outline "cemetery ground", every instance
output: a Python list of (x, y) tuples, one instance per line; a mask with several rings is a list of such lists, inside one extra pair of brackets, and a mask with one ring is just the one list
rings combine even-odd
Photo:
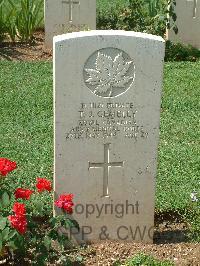
[[(63, 261), (69, 257), (79, 265), (137, 265), (137, 261), (142, 261), (142, 255), (138, 258), (132, 260), (132, 264), (129, 259), (139, 253), (151, 255), (160, 260), (169, 260), (176, 265), (199, 265), (200, 259), (200, 214), (199, 201), (195, 201), (193, 192), (199, 192), (199, 131), (198, 116), (199, 110), (200, 62), (172, 62), (165, 63), (163, 93), (161, 111), (160, 139), (156, 197), (156, 207), (155, 220), (156, 226), (154, 244), (150, 245), (129, 243), (104, 241), (74, 250), (56, 254), (53, 258), (56, 262), (62, 255)], [(27, 187), (34, 190), (35, 177), (46, 177), (51, 180), (53, 175), (53, 109), (52, 86), (52, 62), (12, 62), (1, 60), (0, 65), (1, 69), (0, 76), (1, 118), (0, 137), (1, 135), (0, 149), (3, 156), (17, 162), (18, 168), (5, 179), (3, 186), (11, 192), (20, 187)], [(39, 216), (43, 224), (46, 217), (52, 215), (52, 194), (47, 192), (42, 194), (42, 199), (39, 213), (35, 207), (39, 202), (28, 201), (27, 205), (35, 216)], [(15, 265), (30, 265), (34, 259), (30, 249), (30, 256), (21, 261), (15, 258)], [(168, 263), (157, 264), (149, 261), (146, 265), (172, 265)], [(49, 55), (45, 59), (51, 59)], [(53, 261), (50, 265), (56, 265)], [(68, 265), (63, 263), (59, 265)]]
[[(1, 138), (0, 147), (0, 157), (5, 157), (17, 163), (17, 168), (4, 179), (0, 177), (0, 265), (6, 256), (10, 258), (3, 264), (6, 265), (127, 265), (189, 265), (200, 265), (200, 200), (199, 159), (199, 110), (200, 64), (198, 60), (200, 56), (200, 51), (190, 47), (166, 45), (166, 60), (188, 60), (194, 62), (165, 62), (164, 79), (161, 112), (160, 141), (158, 163), (158, 170), (156, 178), (156, 203), (154, 244), (139, 244), (114, 241), (106, 241), (76, 248), (60, 249), (56, 242), (44, 237), (51, 229), (50, 220), (52, 216), (53, 202), (52, 190), (40, 193), (35, 189), (37, 177), (45, 177), (53, 183), (53, 134), (52, 51), (44, 48), (44, 39), (43, 4), (40, 5), (39, 12), (32, 10), (28, 15), (36, 22), (29, 24), (30, 30), (26, 31), (27, 21), (23, 19), (18, 23), (17, 17), (30, 11), (20, 7), (22, 1), (13, 0), (17, 7), (10, 21), (9, 15), (10, 0), (4, 2), (8, 12), (1, 12), (1, 18), (7, 27), (1, 28), (0, 36), (0, 62), (0, 103), (1, 121), (0, 134)], [(150, 5), (137, 5), (146, 1), (130, 1), (133, 5), (128, 5), (129, 0), (119, 0), (113, 1), (97, 0), (97, 29), (121, 29), (139, 31), (146, 31), (153, 34), (165, 36), (165, 21), (157, 18), (167, 16), (165, 1), (161, 1), (157, 7), (152, 10)], [(3, 247), (9, 243), (11, 248), (17, 244), (8, 239), (15, 231), (10, 226), (7, 218), (2, 218), (1, 213), (6, 217), (12, 213), (12, 208), (15, 201), (14, 191), (21, 187), (33, 190), (30, 200), (26, 200), (26, 207), (31, 218), (28, 222), (28, 230), (25, 236), (18, 234), (20, 238), (19, 245), (13, 255), (8, 253)], [(32, 222), (38, 225), (38, 231), (31, 230)], [(1, 195), (6, 189), (11, 197)], [(18, 247), (25, 247), (26, 253)], [(44, 1), (36, 0), (38, 4)], [(13, 30), (17, 24), (17, 31)], [(136, 20), (136, 25), (131, 24)], [(57, 233), (54, 239), (58, 239)], [(0, 0), (0, 7), (3, 2)]]
[(0, 59), (2, 60), (17, 61), (33, 61), (37, 60), (38, 61), (43, 60), (48, 61), (52, 59), (52, 50), (48, 49), (44, 47), (44, 29), (39, 29), (35, 32), (34, 36), (34, 40), (32, 43), (18, 42), (13, 43), (9, 41), (1, 43), (0, 44)]

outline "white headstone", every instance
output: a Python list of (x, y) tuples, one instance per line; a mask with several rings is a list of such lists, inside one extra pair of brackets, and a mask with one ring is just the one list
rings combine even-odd
[[(164, 51), (164, 40), (160, 37), (141, 33), (120, 31), (92, 31), (67, 34), (54, 37), (54, 66), (55, 120), (55, 198), (64, 193), (73, 193), (75, 204), (73, 218), (77, 220), (80, 226), (80, 233), (74, 236), (81, 242), (95, 241), (108, 239), (129, 240), (144, 242), (152, 242), (154, 219), (154, 207), (157, 152), (159, 137), (160, 106)], [(55, 214), (60, 213), (56, 207)]]
[(92, 30), (96, 29), (96, 0), (45, 0), (45, 8), (44, 6), (45, 14), (45, 44), (48, 48), (52, 48), (53, 44), (53, 37), (64, 33), (83, 30)]
[(176, 0), (175, 12), (177, 16), (177, 20), (175, 23), (178, 28), (178, 34), (177, 34), (172, 30), (174, 29), (167, 30), (167, 39), (172, 41), (176, 43), (177, 42), (179, 42), (185, 44), (189, 44), (195, 47), (200, 49), (200, 0)]

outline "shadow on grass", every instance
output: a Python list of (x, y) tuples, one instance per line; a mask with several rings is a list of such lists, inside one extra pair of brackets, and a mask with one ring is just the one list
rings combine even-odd
[(187, 226), (182, 217), (178, 211), (166, 211), (168, 212), (156, 213), (155, 216), (155, 227), (154, 240), (154, 244), (169, 244), (176, 243), (187, 242), (188, 238), (187, 237), (189, 230)]
[(0, 58), (5, 59), (3, 60), (13, 61), (13, 59), (18, 60), (20, 60), (20, 58), (23, 54), (23, 53), (18, 51), (17, 49), (18, 48), (13, 45), (12, 46), (5, 43), (5, 44), (2, 45), (1, 43), (0, 48)]

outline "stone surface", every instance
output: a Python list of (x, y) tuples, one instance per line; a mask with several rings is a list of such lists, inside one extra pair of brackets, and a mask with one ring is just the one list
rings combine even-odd
[(44, 6), (45, 14), (45, 44), (47, 48), (52, 48), (53, 44), (53, 37), (64, 33), (83, 30), (92, 30), (96, 29), (96, 0), (45, 0), (45, 8)]
[(199, 49), (200, 49), (200, 1), (198, 0), (176, 0), (176, 3), (175, 12), (177, 16), (176, 26), (178, 27), (178, 34), (174, 33), (173, 29), (167, 30), (167, 39), (172, 41), (175, 42), (179, 42), (185, 44), (189, 44)]
[[(154, 219), (155, 184), (157, 153), (159, 134), (160, 107), (164, 49), (164, 41), (161, 37), (140, 33), (120, 31), (92, 31), (67, 34), (54, 38), (54, 85), (55, 119), (55, 166), (54, 170), (55, 186), (55, 200), (61, 193), (73, 193), (76, 206), (72, 217), (80, 223), (80, 233), (75, 235), (75, 231), (72, 232), (74, 237), (80, 242), (84, 242), (113, 239), (141, 242), (152, 242)], [(61, 213), (56, 207), (55, 214)]]

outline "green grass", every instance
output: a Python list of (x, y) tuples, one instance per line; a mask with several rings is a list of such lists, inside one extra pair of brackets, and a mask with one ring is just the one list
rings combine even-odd
[[(29, 187), (34, 188), (36, 177), (45, 177), (52, 178), (53, 164), (53, 128), (52, 124), (53, 118), (52, 107), (53, 103), (52, 94), (52, 71), (50, 63), (17, 63), (1, 62), (0, 81), (0, 91), (1, 105), (0, 110), (1, 116), (0, 139), (0, 157), (7, 157), (17, 162), (18, 166), (18, 170), (13, 173), (6, 184), (10, 192), (17, 187)], [(49, 204), (51, 209), (53, 204)]]
[(187, 63), (171, 63), (165, 64), (164, 89), (162, 103), (161, 126), (161, 137), (159, 153), (159, 167), (157, 179), (157, 207), (162, 210), (173, 209), (182, 209), (189, 205), (190, 199), (190, 193), (194, 190), (198, 190), (200, 186), (199, 181), (199, 154), (200, 148), (199, 144), (200, 136), (199, 126), (200, 96), (200, 63)]
[(141, 254), (136, 255), (136, 256), (126, 262), (128, 263), (124, 264), (127, 266), (172, 266), (175, 265), (171, 262), (167, 261), (160, 261), (156, 259), (155, 259), (151, 256), (146, 255), (141, 253)]
[[(0, 76), (1, 119), (0, 136), (0, 157), (7, 157), (18, 162), (18, 170), (11, 174), (6, 185), (9, 188), (15, 188), (20, 186), (29, 187), (34, 187), (35, 180), (36, 176), (52, 178), (53, 162), (53, 128), (52, 67), (51, 63), (40, 63), (14, 62), (2, 61), (0, 64), (1, 69)], [(198, 120), (199, 112), (200, 62), (194, 63), (166, 63), (165, 65), (161, 120), (161, 138), (159, 150), (159, 157), (157, 181), (156, 202), (156, 207), (162, 211), (178, 209), (182, 210), (188, 206), (190, 202), (190, 193), (194, 190), (199, 190), (199, 129)]]

